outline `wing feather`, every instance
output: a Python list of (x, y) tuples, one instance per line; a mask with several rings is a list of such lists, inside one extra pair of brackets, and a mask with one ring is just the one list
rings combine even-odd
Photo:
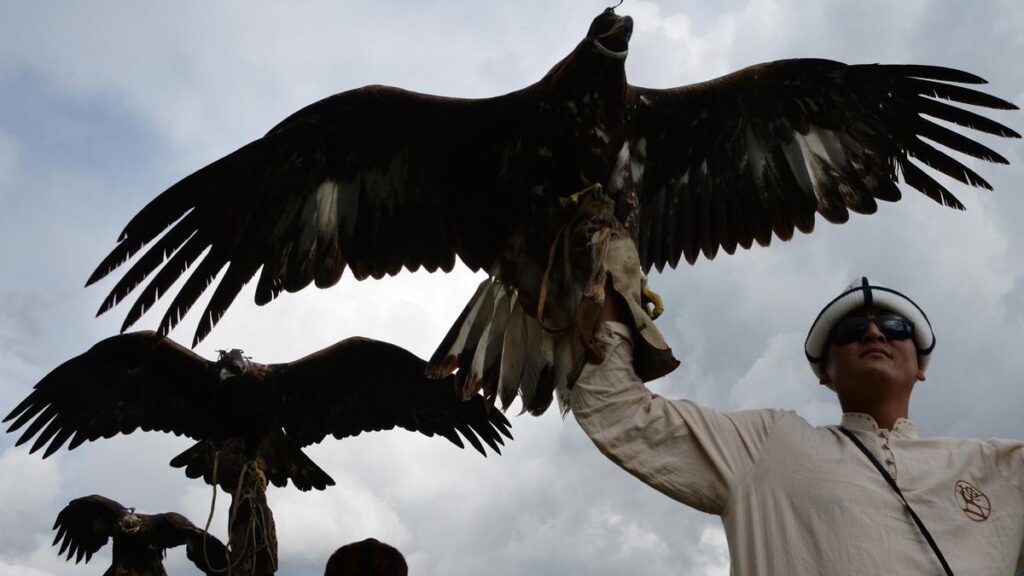
[(60, 542), (59, 555), (66, 555), (66, 560), (70, 561), (73, 556), (78, 564), (84, 557), (86, 562), (107, 543), (113, 534), (115, 523), (128, 511), (122, 505), (110, 499), (97, 495), (93, 495), (74, 499), (58, 513), (53, 528), (57, 533), (52, 543), (55, 547)]
[[(632, 138), (646, 142), (647, 161), (640, 187), (641, 219), (650, 230), (640, 235), (644, 269), (674, 266), (681, 254), (692, 264), (699, 253), (713, 259), (719, 247), (730, 253), (738, 246), (768, 245), (772, 234), (787, 241), (795, 231), (812, 232), (817, 212), (833, 224), (848, 221), (848, 212), (873, 213), (879, 200), (894, 201), (900, 199), (899, 179), (941, 204), (962, 210), (963, 205), (945, 186), (919, 168), (923, 165), (972, 187), (992, 188), (978, 173), (937, 146), (995, 163), (1006, 163), (1006, 158), (968, 137), (926, 118), (931, 117), (967, 128), (1006, 137), (1020, 137), (1012, 129), (953, 104), (963, 104), (1002, 110), (1016, 109), (1015, 104), (961, 84), (984, 84), (984, 79), (950, 68), (910, 65), (848, 65), (827, 60), (797, 59), (756, 65), (708, 82), (667, 90), (628, 87), (635, 121)], [(676, 195), (678, 214), (664, 209), (670, 202), (662, 191)], [(677, 231), (663, 238), (671, 228), (663, 219), (672, 218)]]
[[(478, 100), (435, 97), (382, 86), (370, 86), (326, 98), (293, 114), (260, 139), (186, 177), (153, 200), (128, 223), (117, 244), (88, 280), (90, 284), (109, 274), (149, 244), (154, 242), (99, 307), (102, 314), (133, 292), (148, 275), (157, 270), (155, 279), (139, 294), (124, 323), (125, 331), (182, 276), (190, 276), (161, 321), (161, 333), (171, 330), (227, 263), (242, 262), (219, 280), (220, 296), (210, 303), (196, 333), (196, 343), (208, 334), (244, 285), (261, 269), (255, 300), (266, 304), (284, 290), (295, 292), (313, 283), (321, 288), (335, 284), (349, 267), (357, 279), (398, 274), (403, 269), (451, 270), (457, 255), (473, 270), (491, 266), (523, 201), (518, 194), (530, 176), (517, 166), (530, 165), (525, 152), (514, 144), (529, 127), (530, 88), (501, 97)], [(190, 273), (190, 267), (206, 249), (209, 255)]]
[(211, 331), (246, 283), (255, 275), (258, 267), (257, 263), (246, 261), (235, 261), (230, 263), (222, 282), (219, 283), (200, 319), (193, 342), (193, 346), (197, 345)]
[(1020, 134), (1001, 124), (974, 112), (960, 108), (941, 101), (919, 96), (913, 100), (913, 106), (923, 114), (947, 121), (963, 127), (998, 136), (1014, 138), (1020, 138)]
[[(681, 250), (687, 262), (693, 264), (699, 256), (699, 248), (697, 237), (700, 215), (696, 208), (698, 195), (691, 193), (689, 183), (689, 174), (685, 172), (681, 176), (676, 178), (673, 192), (679, 198), (681, 206), (679, 215), (683, 220), (677, 228), (677, 234), (679, 241), (674, 248)], [(658, 269), (661, 270), (665, 262), (657, 261)], [(656, 219), (660, 217), (656, 213), (652, 213), (652, 218)], [(645, 205), (641, 212), (646, 212)]]
[(194, 234), (164, 265), (146, 287), (139, 295), (126, 316), (121, 328), (122, 333), (132, 326), (163, 294), (167, 292), (184, 271), (200, 256), (207, 247), (205, 242), (199, 234)]
[[(177, 325), (207, 287), (211, 284), (225, 264), (225, 260), (218, 250), (209, 250), (197, 266), (195, 270), (187, 279), (182, 287), (177, 293), (161, 321), (158, 330), (161, 335), (166, 335)], [(197, 334), (192, 346), (198, 343), (198, 332)]]
[(52, 454), (70, 439), (69, 450), (85, 442), (120, 434), (128, 434), (138, 429), (170, 432), (200, 439), (216, 429), (216, 419), (208, 407), (214, 403), (217, 378), (216, 366), (153, 332), (138, 332), (108, 338), (53, 370), (38, 383), (33, 390), (3, 421), (12, 422), (7, 431), (14, 432), (28, 424), (16, 443), (20, 445), (38, 435), (30, 451), (34, 452), (45, 447), (44, 458)]
[(150, 528), (149, 541), (150, 546), (166, 550), (167, 549), (187, 544), (190, 540), (198, 537), (200, 530), (184, 516), (175, 512), (166, 512), (149, 515), (147, 519)]
[(496, 410), (491, 410), (480, 394), (464, 402), (457, 396), (452, 377), (436, 380), (425, 376), (426, 362), (398, 346), (363, 338), (349, 338), (295, 362), (269, 366), (281, 393), (284, 406), (282, 424), (287, 434), (301, 446), (318, 443), (330, 434), (338, 439), (363, 433), (399, 427), (428, 436), (441, 435), (461, 447), (457, 432), (484, 454), (480, 439), (494, 448), (503, 443), (502, 436), (509, 437), (507, 420)]
[(498, 394), (503, 412), (514, 400), (519, 389), (520, 381), (527, 358), (527, 349), (529, 345), (527, 338), (526, 324), (527, 320), (525, 310), (521, 301), (516, 299), (513, 303), (508, 324), (502, 344), (501, 361), (499, 376)]
[(990, 148), (936, 123), (920, 118), (916, 126), (916, 133), (923, 137), (961, 153), (986, 161), (1001, 164), (1010, 164), (1007, 159)]
[[(196, 214), (192, 212), (187, 215), (144, 254), (118, 282), (101, 305), (96, 315), (102, 314), (117, 304), (140, 284), (173, 253), (194, 234), (193, 223)], [(118, 265), (101, 264), (100, 268), (113, 270)], [(128, 259), (129, 255), (125, 255), (118, 264)]]
[(906, 87), (921, 95), (967, 104), (995, 109), (1010, 110), (1016, 109), (1016, 105), (986, 93), (956, 85), (914, 78), (907, 78), (902, 82)]

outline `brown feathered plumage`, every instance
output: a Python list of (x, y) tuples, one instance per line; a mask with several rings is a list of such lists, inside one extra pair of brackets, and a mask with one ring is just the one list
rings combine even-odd
[(455, 395), (451, 380), (431, 380), (424, 375), (425, 361), (394, 345), (362, 338), (350, 338), (291, 363), (264, 365), (249, 361), (236, 350), (222, 353), (218, 361), (209, 361), (155, 332), (136, 332), (108, 338), (50, 372), (3, 421), (13, 422), (7, 431), (13, 432), (28, 424), (17, 442), (18, 446), (36, 437), (31, 452), (45, 448), (45, 458), (67, 443), (70, 450), (85, 442), (142, 429), (183, 435), (199, 441), (170, 462), (184, 468), (190, 477), (203, 477), (210, 483), (214, 458), (223, 450), (226, 458), (240, 443), (243, 460), (260, 460), (268, 480), (281, 487), (290, 479), (299, 490), (322, 489), (334, 481), (300, 450), (331, 435), (337, 439), (398, 427), (429, 436), (440, 435), (462, 448), (460, 434), (485, 456), (485, 443), (498, 453), (503, 435), (510, 438), (507, 421), (500, 412), (490, 410), (480, 395), (465, 401)]
[[(949, 68), (913, 65), (851, 65), (815, 58), (762, 63), (708, 82), (670, 89), (648, 89), (627, 84), (624, 67), (633, 21), (608, 9), (594, 19), (584, 40), (539, 82), (504, 96), (473, 100), (424, 95), (384, 86), (370, 86), (337, 94), (296, 112), (258, 140), (188, 176), (157, 197), (129, 222), (116, 245), (88, 281), (96, 282), (152, 243), (110, 292), (99, 312), (108, 310), (156, 273), (129, 310), (125, 330), (195, 263), (160, 324), (161, 333), (171, 330), (223, 268), (227, 268), (198, 324), (195, 343), (208, 334), (246, 282), (259, 272), (255, 301), (263, 305), (282, 291), (334, 285), (348, 267), (357, 279), (395, 274), (404, 269), (450, 270), (458, 256), (469, 268), (490, 274), (431, 361), (432, 375), (444, 375), (457, 366), (473, 372), (463, 378), (469, 393), (481, 382), (500, 381), (505, 348), (540, 365), (517, 371), (526, 409), (539, 413), (579, 366), (580, 356), (550, 328), (573, 324), (582, 290), (559, 266), (551, 267), (554, 243), (573, 212), (564, 210), (560, 200), (596, 182), (614, 202), (614, 215), (637, 247), (639, 265), (646, 271), (752, 246), (813, 229), (817, 213), (832, 222), (846, 222), (849, 212), (874, 213), (878, 202), (900, 199), (899, 179), (945, 206), (963, 208), (956, 196), (920, 168), (923, 164), (968, 185), (989, 188), (984, 179), (938, 146), (990, 162), (1007, 163), (998, 153), (935, 120), (1004, 137), (1020, 137), (1016, 132), (957, 104), (1014, 110), (1011, 103), (961, 85), (984, 83), (978, 76)], [(552, 293), (547, 318), (537, 319), (546, 269)], [(536, 341), (539, 334), (552, 341), (526, 353), (514, 349), (519, 341)], [(499, 350), (475, 360), (481, 347)], [(654, 339), (646, 343), (667, 354)], [(595, 269), (618, 264), (598, 262)]]
[(180, 514), (172, 512), (156, 514), (139, 514), (115, 501), (100, 495), (93, 495), (74, 499), (58, 513), (53, 529), (57, 532), (53, 542), (54, 546), (60, 544), (58, 555), (66, 555), (67, 560), (75, 559), (76, 564), (84, 559), (87, 563), (108, 541), (113, 540), (112, 562), (105, 575), (131, 574), (141, 576), (167, 576), (162, 563), (166, 549), (186, 545), (188, 558), (205, 574), (223, 573), (226, 569), (226, 548), (220, 540), (204, 532)]

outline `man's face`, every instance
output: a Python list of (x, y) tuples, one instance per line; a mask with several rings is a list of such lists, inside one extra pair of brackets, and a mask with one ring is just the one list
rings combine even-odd
[[(908, 394), (916, 381), (922, 381), (926, 378), (919, 368), (915, 343), (912, 338), (895, 340), (886, 336), (874, 320), (868, 322), (866, 329), (859, 339), (847, 344), (839, 345), (834, 340), (829, 343), (825, 368), (826, 375), (820, 383), (831, 384), (841, 398), (854, 394), (858, 396), (883, 394), (901, 391)], [(859, 316), (891, 313), (872, 307), (855, 310), (850, 316)]]

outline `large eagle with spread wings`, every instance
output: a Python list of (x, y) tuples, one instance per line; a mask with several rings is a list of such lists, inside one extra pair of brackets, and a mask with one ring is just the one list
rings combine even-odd
[(226, 548), (221, 541), (197, 527), (181, 514), (170, 512), (155, 514), (140, 514), (105, 496), (93, 495), (74, 499), (59, 512), (53, 527), (57, 533), (53, 541), (54, 546), (60, 544), (58, 555), (65, 555), (68, 561), (74, 558), (76, 564), (83, 560), (88, 563), (94, 554), (113, 540), (112, 565), (104, 572), (104, 576), (118, 576), (125, 574), (144, 576), (167, 576), (162, 562), (167, 549), (185, 544), (188, 558), (205, 574), (211, 575), (227, 573)]
[(252, 362), (238, 350), (223, 351), (217, 361), (208, 361), (166, 337), (147, 331), (119, 335), (104, 340), (50, 372), (6, 418), (11, 433), (28, 424), (17, 442), (18, 446), (36, 437), (31, 453), (44, 448), (44, 459), (67, 443), (70, 450), (86, 442), (141, 430), (168, 432), (198, 441), (170, 462), (174, 467), (184, 467), (188, 476), (223, 485), (213, 474), (220, 452), (237, 460), (256, 463), (268, 482), (284, 487), (290, 479), (299, 490), (322, 489), (335, 482), (300, 449), (332, 436), (341, 439), (368, 432), (400, 428), (430, 436), (440, 436), (463, 448), (461, 436), (486, 457), (484, 443), (498, 453), (504, 437), (511, 438), (506, 418), (477, 395), (466, 402), (454, 393), (452, 379), (433, 380), (425, 376), (425, 361), (394, 345), (363, 338), (349, 338), (294, 362), (265, 365)]
[[(105, 313), (151, 277), (127, 313), (125, 330), (192, 268), (159, 325), (161, 334), (170, 331), (223, 270), (194, 335), (196, 343), (206, 336), (242, 289), (258, 272), (255, 303), (266, 304), (281, 292), (335, 285), (347, 268), (358, 279), (398, 274), (402, 270), (450, 271), (457, 260), (488, 275), (430, 361), (430, 375), (442, 376), (458, 369), (462, 389), (510, 401), (518, 390), (528, 411), (540, 413), (550, 404), (552, 390), (570, 384), (586, 348), (581, 301), (602, 302), (605, 280), (632, 305), (635, 322), (643, 324), (639, 274), (753, 246), (813, 231), (817, 213), (833, 224), (847, 221), (850, 212), (873, 213), (880, 202), (900, 199), (899, 180), (943, 205), (962, 210), (962, 203), (922, 165), (970, 186), (991, 188), (978, 173), (940, 148), (990, 162), (1008, 163), (1000, 154), (948, 126), (1016, 138), (1018, 133), (959, 104), (1007, 110), (1014, 104), (965, 86), (985, 81), (964, 71), (925, 65), (852, 65), (821, 59), (794, 59), (758, 64), (706, 82), (665, 90), (628, 85), (624, 68), (633, 21), (609, 8), (594, 19), (584, 39), (537, 83), (505, 95), (481, 99), (448, 98), (373, 85), (337, 94), (299, 110), (256, 140), (179, 181), (150, 202), (127, 225), (114, 248), (87, 281), (95, 283), (149, 245), (99, 307)], [(599, 186), (612, 205), (614, 238), (592, 241), (599, 228), (580, 221), (567, 197)], [(677, 365), (652, 324), (642, 326), (638, 370), (647, 380)]]

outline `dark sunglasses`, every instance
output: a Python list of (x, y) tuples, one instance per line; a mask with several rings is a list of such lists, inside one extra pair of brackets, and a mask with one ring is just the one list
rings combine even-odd
[(913, 324), (905, 318), (897, 314), (885, 313), (848, 316), (839, 321), (833, 328), (830, 334), (830, 340), (840, 346), (860, 341), (868, 329), (869, 322), (873, 321), (885, 337), (890, 340), (906, 340), (913, 336)]

